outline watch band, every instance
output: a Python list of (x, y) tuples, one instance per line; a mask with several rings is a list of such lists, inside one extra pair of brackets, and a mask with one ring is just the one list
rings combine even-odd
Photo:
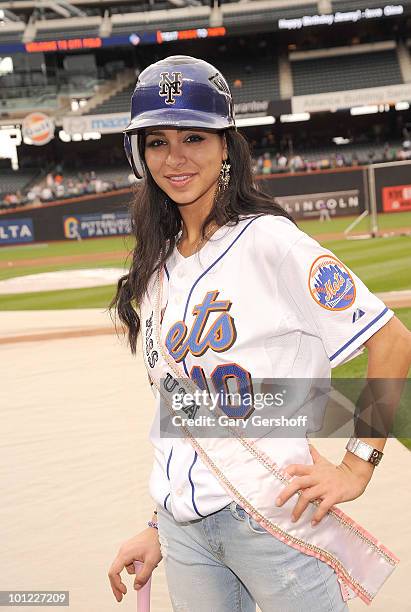
[(383, 456), (383, 452), (376, 449), (367, 443), (360, 439), (355, 437), (351, 437), (347, 443), (345, 448), (352, 453), (375, 466), (379, 464)]

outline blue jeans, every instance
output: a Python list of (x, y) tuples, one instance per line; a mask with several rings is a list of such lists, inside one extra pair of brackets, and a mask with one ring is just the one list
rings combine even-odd
[(335, 572), (327, 563), (305, 554), (289, 546), (267, 532), (234, 501), (221, 510), (201, 519), (185, 522), (176, 522), (171, 513), (158, 506), (158, 527), (160, 544), (170, 596), (174, 612), (255, 612), (257, 603), (262, 612), (348, 612), (348, 607), (343, 600)]

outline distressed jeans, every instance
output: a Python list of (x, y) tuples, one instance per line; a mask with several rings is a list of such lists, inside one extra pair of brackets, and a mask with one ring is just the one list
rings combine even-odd
[(262, 612), (348, 612), (347, 604), (343, 600), (335, 571), (326, 563), (292, 548), (267, 532), (234, 501), (221, 510), (201, 519), (185, 522), (176, 522), (171, 513), (158, 506), (158, 533), (173, 612), (255, 612), (257, 603)]

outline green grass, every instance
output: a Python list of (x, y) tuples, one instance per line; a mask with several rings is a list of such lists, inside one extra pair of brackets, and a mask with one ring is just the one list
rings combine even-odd
[[(348, 216), (344, 217), (332, 218), (332, 222), (320, 222), (317, 220), (311, 220), (297, 221), (298, 225), (302, 230), (311, 235), (318, 235), (324, 233), (342, 232), (352, 223), (356, 216)], [(378, 219), (379, 229), (384, 230), (397, 229), (403, 227), (411, 227), (411, 212), (398, 212), (400, 213), (383, 214), (379, 214)], [(352, 231), (357, 232), (362, 232), (366, 233), (370, 231), (370, 216), (363, 219)]]
[(346, 240), (322, 242), (323, 246), (334, 252), (368, 287), (373, 292), (378, 292), (411, 289), (411, 237), (403, 236), (388, 238), (378, 238), (370, 240), (352, 242)]
[(23, 310), (43, 310), (93, 308), (107, 308), (108, 305), (115, 293), (115, 285), (104, 286), (56, 291), (36, 292), (21, 294), (16, 294), (0, 295), (0, 310), (6, 311)]
[[(372, 292), (376, 292), (411, 289), (411, 238), (399, 236), (391, 238), (352, 242), (344, 240), (323, 242), (323, 245), (332, 251), (361, 278)], [(113, 285), (97, 292), (97, 288), (63, 290), (43, 292), (35, 292), (28, 294), (16, 294), (0, 295), (0, 310), (27, 309), (39, 309), (97, 307), (105, 307), (108, 293), (115, 290)], [(88, 262), (52, 265), (42, 265), (39, 258), (39, 265), (30, 267), (0, 269), (0, 280), (35, 273), (61, 270), (109, 267), (116, 267), (123, 268), (126, 262), (126, 251), (122, 255), (116, 258), (100, 262)], [(77, 305), (76, 301), (78, 296), (81, 300)]]
[[(122, 268), (131, 262), (128, 256), (133, 240), (132, 236), (120, 236), (91, 240), (60, 242), (45, 244), (4, 247), (0, 249), (0, 261), (13, 263), (26, 259), (32, 259), (36, 261), (33, 265), (21, 267), (11, 265), (0, 269), (0, 280), (36, 273), (89, 268), (116, 267)], [(355, 241), (340, 240), (334, 241), (322, 241), (323, 245), (332, 251), (363, 280), (372, 292), (411, 289), (411, 238), (404, 236)], [(114, 285), (97, 288), (64, 290), (18, 294), (0, 295), (0, 310), (105, 307), (109, 298), (114, 291)], [(85, 261), (56, 264), (42, 263), (45, 257), (98, 253), (104, 254), (110, 252), (119, 252), (108, 260)], [(400, 213), (389, 215), (380, 215), (381, 223), (388, 224), (411, 224), (411, 213)], [(320, 224), (315, 221), (303, 222), (304, 229), (311, 233), (315, 233), (316, 224), (322, 228), (327, 225), (342, 224), (347, 225), (347, 219), (335, 219), (329, 224)]]
[(130, 236), (113, 237), (94, 239), (85, 239), (81, 241), (69, 241), (65, 242), (61, 241), (48, 243), (40, 243), (32, 245), (20, 245), (4, 247), (0, 247), (0, 261), (16, 261), (24, 259), (39, 259), (48, 257), (106, 252), (118, 251), (126, 253), (131, 249), (134, 239)]

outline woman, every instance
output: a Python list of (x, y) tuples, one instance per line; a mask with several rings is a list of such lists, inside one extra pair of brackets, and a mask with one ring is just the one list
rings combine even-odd
[[(152, 65), (140, 74), (132, 100), (132, 121), (125, 134), (126, 151), (136, 177), (146, 177), (132, 210), (132, 230), (136, 240), (130, 272), (121, 278), (112, 305), (127, 328), (131, 351), (135, 353), (140, 327), (147, 371), (158, 404), (150, 435), (155, 454), (149, 489), (157, 508), (145, 530), (123, 544), (108, 573), (117, 602), (128, 592), (119, 575), (124, 568), (131, 574), (135, 558), (145, 563), (135, 582), (135, 589), (144, 585), (163, 557), (173, 610), (193, 612), (255, 611), (256, 602), (263, 612), (305, 610), (318, 612), (347, 610), (346, 600), (357, 595), (369, 603), (398, 560), (363, 530), (358, 538), (346, 529), (355, 524), (332, 505), (361, 496), (382, 454), (385, 439), (363, 439), (363, 450), (371, 445), (374, 459), (367, 460), (352, 446), (337, 467), (308, 444), (305, 435), (282, 437), (266, 436), (251, 443), (234, 434), (234, 440), (214, 438), (216, 428), (203, 438), (188, 419), (212, 414), (200, 401), (190, 404), (180, 422), (183, 436), (164, 431), (164, 417), (177, 415), (171, 404), (176, 386), (185, 400), (192, 391), (220, 394), (219, 414), (246, 421), (255, 410), (245, 403), (246, 391), (255, 396), (262, 379), (329, 378), (331, 368), (357, 355), (365, 344), (370, 354), (368, 376), (404, 377), (411, 361), (410, 334), (388, 308), (366, 288), (356, 276), (331, 253), (298, 229), (288, 214), (254, 186), (250, 155), (245, 141), (235, 128), (231, 95), (224, 77), (210, 63), (184, 56), (173, 56)], [(240, 391), (240, 404), (234, 405), (220, 395), (234, 386)]]

